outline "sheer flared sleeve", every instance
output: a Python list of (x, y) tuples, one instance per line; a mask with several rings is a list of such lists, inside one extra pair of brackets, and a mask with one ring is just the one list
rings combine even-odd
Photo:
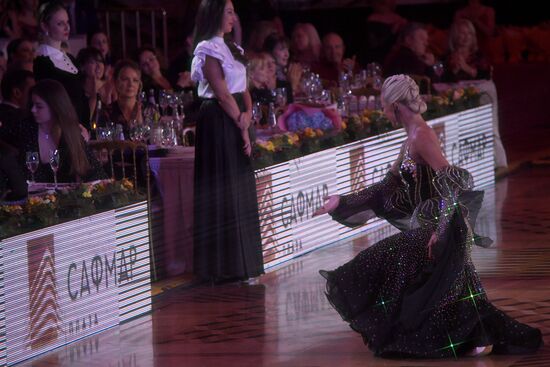
[(382, 180), (360, 191), (347, 195), (341, 196), (339, 206), (330, 214), (334, 220), (344, 225), (351, 227), (355, 227), (364, 224), (370, 219), (376, 217), (380, 217), (385, 219), (399, 228), (408, 227), (408, 218), (403, 191), (403, 185), (400, 179), (389, 171)]

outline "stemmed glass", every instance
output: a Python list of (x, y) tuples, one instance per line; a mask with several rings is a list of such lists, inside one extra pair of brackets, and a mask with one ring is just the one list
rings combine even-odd
[(442, 62), (441, 61), (437, 61), (432, 67), (436, 76), (438, 77), (438, 80), (441, 80), (441, 78), (444, 72), (444, 66)]
[(59, 169), (60, 161), (60, 157), (59, 152), (56, 148), (56, 150), (50, 150), (50, 155), (49, 160), (50, 166), (53, 172), (54, 176), (54, 188), (56, 189), (58, 188), (57, 177), (57, 173)]
[(166, 110), (169, 105), (169, 92), (168, 92), (165, 90), (161, 90), (159, 93), (159, 104), (161, 108), (162, 114), (164, 116), (166, 116)]
[(39, 156), (38, 152), (26, 152), (26, 165), (28, 169), (31, 173), (31, 183), (35, 183), (35, 179), (34, 175), (39, 166)]

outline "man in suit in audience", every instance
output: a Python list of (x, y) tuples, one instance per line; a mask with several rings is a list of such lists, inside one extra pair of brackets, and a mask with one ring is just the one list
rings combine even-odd
[(19, 135), (20, 130), (24, 127), (23, 122), (26, 116), (26, 112), (28, 105), (30, 90), (35, 83), (33, 73), (27, 70), (20, 69), (18, 70), (11, 70), (6, 73), (0, 84), (0, 88), (4, 99), (0, 105), (0, 120), (3, 124), (0, 128), (0, 139), (9, 144), (17, 145), (16, 140)]
[(420, 76), (426, 76), (430, 78), (434, 76), (433, 67), (435, 61), (435, 57), (428, 49), (429, 40), (427, 31), (423, 26), (417, 23), (410, 23), (404, 27), (400, 37), (400, 41), (396, 48), (388, 55), (383, 69), (385, 76), (389, 76), (397, 74), (404, 74)]
[(323, 37), (322, 44), (322, 56), (320, 62), (313, 64), (312, 69), (314, 72), (318, 74), (325, 84), (333, 86), (337, 85), (340, 72), (347, 72), (354, 71), (355, 67), (356, 67), (355, 56), (351, 58), (344, 58), (345, 50), (345, 45), (341, 36), (336, 33), (328, 33)]
[[(16, 150), (8, 144), (0, 140), (0, 201), (10, 201), (22, 199), (27, 196), (27, 183), (26, 185), (23, 169), (18, 163)], [(0, 129), (1, 127), (1, 121), (0, 123)]]

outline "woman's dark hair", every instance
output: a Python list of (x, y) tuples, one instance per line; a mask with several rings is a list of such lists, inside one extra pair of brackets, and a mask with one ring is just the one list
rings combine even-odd
[(24, 38), (17, 38), (12, 40), (8, 43), (8, 44), (6, 48), (8, 58), (7, 63), (8, 61), (8, 65), (13, 60), (10, 60), (17, 51), (18, 48), (26, 41), (28, 41)]
[(88, 31), (86, 35), (87, 45), (90, 46), (93, 38), (96, 34), (103, 34), (109, 39), (106, 32), (100, 29), (96, 29), (94, 30), (89, 32)]
[(159, 55), (156, 49), (151, 46), (147, 45), (144, 45), (137, 49), (135, 54), (135, 58), (139, 63), (139, 59), (142, 54), (147, 51), (153, 53), (157, 59)]
[(207, 40), (215, 36), (219, 31), (222, 25), (224, 11), (227, 0), (201, 0), (195, 21), (195, 26), (193, 36), (193, 43), (195, 48), (201, 41)]
[(276, 33), (273, 33), (266, 37), (266, 39), (265, 39), (262, 47), (262, 51), (265, 52), (272, 54), (276, 46), (280, 44), (284, 44), (288, 49), (290, 44), (290, 43), (288, 39), (285, 37)]
[(85, 176), (91, 167), (87, 157), (84, 139), (82, 138), (77, 113), (63, 85), (57, 81), (49, 79), (45, 79), (38, 82), (31, 90), (31, 94), (40, 97), (48, 106), (50, 110), (53, 126), (59, 129), (67, 145), (70, 161), (70, 173), (74, 175)]
[[(217, 35), (222, 26), (224, 10), (228, 0), (202, 0), (199, 6), (198, 12), (195, 21), (195, 26), (193, 34), (193, 47), (195, 48), (201, 41), (208, 40)], [(226, 38), (225, 42), (235, 59), (246, 65), (247, 61), (235, 43), (231, 40)]]
[(91, 60), (99, 62), (105, 64), (105, 61), (100, 51), (94, 47), (87, 47), (82, 49), (78, 52), (78, 54), (76, 60), (79, 67), (80, 68), (86, 64)]
[(113, 73), (113, 79), (115, 82), (118, 78), (123, 69), (128, 68), (135, 70), (141, 78), (141, 72), (140, 68), (138, 64), (132, 60), (128, 59), (124, 59), (119, 61), (115, 64), (115, 65)]
[(39, 23), (45, 23), (47, 24), (53, 15), (60, 10), (62, 10), (66, 11), (65, 7), (64, 7), (62, 2), (53, 0), (55, 1), (46, 2), (39, 7), (38, 15), (38, 19)]

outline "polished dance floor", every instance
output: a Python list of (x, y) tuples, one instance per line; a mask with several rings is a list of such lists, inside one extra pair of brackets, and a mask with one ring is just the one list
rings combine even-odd
[(387, 360), (375, 358), (362, 341), (361, 337), (350, 329), (329, 305), (323, 294), (323, 280), (318, 274), (318, 269), (331, 269), (350, 259), (358, 252), (391, 233), (391, 228), (386, 226), (353, 241), (342, 242), (308, 254), (262, 276), (257, 284), (189, 287), (170, 290), (155, 298), (153, 313), (28, 362), (21, 366), (99, 366), (103, 367), (192, 366), (238, 367), (247, 366), (481, 366), (550, 366), (550, 194), (550, 166), (543, 165), (524, 168), (498, 182), (495, 189), (486, 191), (487, 205), (479, 227), (480, 232), (494, 237), (496, 244), (490, 249), (474, 249), (473, 257), (490, 299), (499, 307), (517, 319), (542, 329), (546, 345), (538, 354), (523, 356), (493, 356), (452, 360)]

